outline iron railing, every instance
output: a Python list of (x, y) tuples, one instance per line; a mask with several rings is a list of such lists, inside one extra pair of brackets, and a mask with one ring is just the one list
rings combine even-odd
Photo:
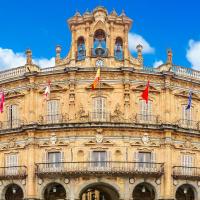
[(195, 121), (191, 120), (182, 119), (178, 121), (178, 126), (184, 128), (191, 129), (200, 130), (200, 122), (199, 121)]
[(110, 122), (111, 118), (111, 117), (110, 113), (106, 112), (90, 112), (89, 115), (89, 121), (92, 122)]
[(173, 169), (173, 177), (179, 179), (193, 179), (198, 180), (196, 179), (200, 180), (200, 168), (198, 167), (192, 167), (178, 166), (174, 166)]
[(150, 115), (136, 114), (135, 121), (136, 123), (147, 124), (158, 124), (159, 122), (159, 116), (157, 115)]
[(18, 119), (13, 120), (8, 121), (0, 122), (0, 129), (4, 130), (7, 129), (12, 129), (19, 128), (23, 125), (23, 121)]
[(104, 51), (100, 54), (97, 53), (97, 48), (92, 48), (91, 51), (91, 56), (94, 57), (108, 57), (109, 55), (109, 49), (107, 48), (102, 48), (102, 51)]
[(91, 161), (89, 162), (68, 162), (46, 163), (37, 163), (36, 166), (36, 172), (37, 176), (41, 177), (50, 176), (55, 176), (55, 174), (65, 176), (90, 175), (102, 175), (100, 174), (115, 175), (123, 176), (132, 175), (140, 175), (157, 177), (161, 176), (164, 172), (164, 163), (134, 162), (112, 161)]
[(27, 167), (25, 166), (11, 166), (7, 167), (0, 167), (0, 180), (13, 179), (24, 179), (27, 175)]
[(63, 115), (59, 114), (54, 114), (56, 115), (46, 115), (41, 117), (41, 123), (44, 124), (52, 124), (63, 123), (65, 121)]

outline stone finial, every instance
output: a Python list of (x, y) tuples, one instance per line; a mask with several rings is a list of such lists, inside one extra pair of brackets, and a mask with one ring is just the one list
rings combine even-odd
[(172, 64), (172, 55), (173, 57), (172, 51), (173, 50), (169, 49), (167, 51), (167, 64)]
[(28, 65), (32, 65), (32, 53), (31, 49), (27, 49), (26, 52), (26, 64)]
[(59, 61), (61, 57), (60, 56), (61, 51), (62, 49), (60, 45), (57, 45), (56, 48), (56, 61)]
[(141, 64), (142, 66), (143, 64), (143, 57), (142, 53), (143, 47), (141, 44), (138, 44), (136, 47), (137, 51), (138, 57), (137, 57), (139, 61)]
[(120, 15), (121, 17), (126, 16), (124, 9), (123, 9), (121, 14)]

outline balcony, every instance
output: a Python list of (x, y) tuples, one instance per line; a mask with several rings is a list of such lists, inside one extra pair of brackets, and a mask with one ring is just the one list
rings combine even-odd
[(178, 126), (182, 128), (192, 129), (196, 130), (200, 130), (200, 122), (199, 121), (195, 121), (191, 120), (182, 119), (178, 121)]
[(110, 122), (111, 117), (110, 114), (111, 113), (103, 112), (90, 112), (89, 115), (89, 122)]
[(109, 52), (108, 48), (103, 48), (103, 47), (99, 49), (98, 50), (98, 46), (97, 48), (92, 48), (91, 51), (91, 57), (95, 57), (93, 58), (100, 57), (108, 57), (109, 56)]
[(15, 179), (22, 179), (26, 178), (27, 174), (27, 167), (25, 166), (13, 166), (11, 167), (0, 167), (0, 180)]
[(40, 123), (43, 124), (55, 124), (64, 123), (65, 121), (65, 119), (63, 115), (59, 114), (54, 114), (56, 115), (49, 115), (41, 116), (40, 119)]
[(23, 124), (23, 121), (18, 119), (13, 120), (9, 121), (0, 122), (0, 128), (1, 130), (10, 129), (20, 128)]
[(135, 118), (135, 122), (137, 123), (144, 124), (159, 124), (159, 116), (157, 115), (147, 115), (137, 114)]
[(196, 167), (192, 167), (178, 166), (174, 166), (173, 169), (173, 177), (176, 179), (196, 180), (200, 180), (200, 168)]
[(162, 163), (131, 162), (109, 161), (96, 162), (90, 161), (92, 162), (69, 162), (47, 163), (40, 163), (36, 164), (36, 172), (37, 176), (42, 178), (45, 177), (51, 177), (60, 176), (69, 177), (73, 176), (92, 175), (107, 175), (126, 176), (135, 175), (147, 177), (147, 176), (154, 177), (159, 177), (163, 174), (164, 170), (164, 164)]

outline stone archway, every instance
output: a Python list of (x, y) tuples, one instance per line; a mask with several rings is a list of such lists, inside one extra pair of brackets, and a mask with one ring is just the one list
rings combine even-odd
[(24, 196), (22, 188), (18, 185), (16, 184), (11, 184), (9, 185), (8, 185), (5, 191), (5, 200), (23, 200)]
[(92, 183), (94, 184), (90, 184), (82, 189), (79, 195), (80, 200), (119, 200), (119, 194), (116, 190), (115, 188), (108, 184), (104, 183)]
[(44, 191), (44, 200), (65, 200), (66, 198), (66, 191), (65, 189), (61, 184), (54, 182), (55, 183), (51, 183), (47, 185)]
[(179, 187), (178, 188), (176, 191), (176, 200), (195, 200), (195, 193), (193, 187), (189, 184), (184, 184)]
[(144, 182), (142, 183), (141, 183), (137, 185), (136, 186), (133, 191), (133, 200), (155, 200), (156, 196), (154, 187), (151, 184)]

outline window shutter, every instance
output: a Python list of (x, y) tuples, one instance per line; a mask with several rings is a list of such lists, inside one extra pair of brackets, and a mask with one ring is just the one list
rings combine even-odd
[(18, 119), (17, 106), (18, 105), (12, 105), (12, 120), (16, 121)]
[(134, 160), (135, 162), (139, 162), (139, 156), (138, 152), (134, 152)]
[(156, 153), (154, 152), (152, 153), (151, 154), (152, 157), (151, 160), (154, 164), (156, 161)]
[(64, 152), (62, 150), (61, 155), (61, 162), (64, 162)]

